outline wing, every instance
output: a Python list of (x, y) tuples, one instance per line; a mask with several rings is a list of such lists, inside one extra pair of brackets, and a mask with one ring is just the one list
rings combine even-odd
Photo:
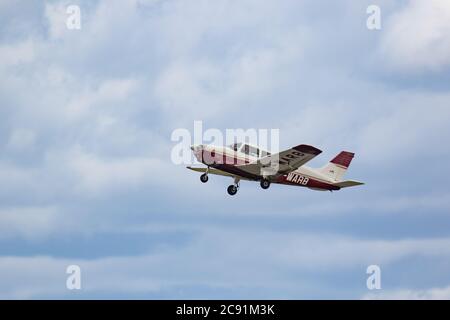
[[(218, 169), (212, 168), (210, 167), (208, 171), (208, 174), (220, 175), (225, 176), (236, 178), (236, 177), (243, 180), (249, 180), (248, 178), (240, 176), (241, 175), (229, 173)], [(187, 166), (187, 168), (194, 171), (199, 172), (205, 173), (207, 170), (207, 168), (203, 167), (197, 167)]]
[(268, 176), (286, 174), (297, 169), (321, 153), (322, 151), (312, 146), (302, 144), (276, 154), (269, 155), (249, 164), (237, 166), (238, 168), (252, 174), (262, 176)]
[[(231, 174), (224, 171), (212, 168), (209, 168), (208, 173), (208, 174), (212, 174), (226, 176), (234, 177), (235, 176)], [(188, 169), (199, 172), (205, 173), (207, 170), (207, 168), (203, 167), (195, 167), (187, 166)]]

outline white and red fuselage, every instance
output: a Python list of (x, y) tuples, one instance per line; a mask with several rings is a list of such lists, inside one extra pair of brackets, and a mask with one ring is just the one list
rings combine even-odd
[(319, 169), (315, 169), (302, 165), (322, 152), (313, 146), (304, 145), (300, 145), (288, 150), (276, 154), (277, 171), (270, 174), (264, 174), (264, 164), (261, 164), (265, 158), (273, 161), (274, 156), (268, 152), (248, 144), (239, 143), (229, 146), (196, 145), (191, 147), (196, 158), (200, 162), (206, 165), (207, 169), (201, 169), (190, 167), (189, 168), (196, 171), (205, 172), (202, 178), (202, 182), (206, 182), (203, 178), (209, 173), (234, 177), (236, 185), (240, 180), (261, 181), (261, 186), (265, 189), (272, 183), (306, 187), (314, 190), (327, 191), (340, 190), (340, 188), (363, 184), (355, 181), (342, 181), (340, 180), (349, 166), (354, 154), (350, 152), (343, 151), (332, 160), (325, 166)]

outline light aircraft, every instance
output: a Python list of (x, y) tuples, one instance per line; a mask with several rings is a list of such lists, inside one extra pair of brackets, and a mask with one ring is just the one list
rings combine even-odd
[(342, 180), (355, 154), (346, 150), (340, 153), (322, 168), (314, 169), (303, 165), (323, 152), (313, 146), (302, 144), (287, 150), (274, 154), (247, 143), (235, 143), (231, 145), (219, 147), (210, 145), (192, 145), (191, 149), (198, 161), (206, 165), (207, 168), (190, 166), (186, 168), (203, 173), (200, 177), (201, 182), (207, 183), (209, 174), (227, 176), (233, 178), (235, 182), (227, 188), (228, 194), (235, 195), (240, 187), (240, 180), (259, 181), (261, 188), (268, 189), (272, 183), (299, 186), (320, 191), (332, 191), (364, 184), (360, 181)]

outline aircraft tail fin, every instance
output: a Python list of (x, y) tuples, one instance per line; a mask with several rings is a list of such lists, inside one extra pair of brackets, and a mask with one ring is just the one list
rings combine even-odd
[(319, 170), (319, 172), (326, 176), (331, 178), (336, 181), (341, 181), (349, 166), (354, 156), (354, 153), (346, 151), (342, 151), (326, 165)]

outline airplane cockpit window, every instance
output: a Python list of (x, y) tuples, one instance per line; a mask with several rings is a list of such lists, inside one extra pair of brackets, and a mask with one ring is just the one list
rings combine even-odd
[(254, 157), (258, 157), (259, 155), (259, 149), (255, 147), (245, 144), (243, 145), (241, 152), (242, 152), (246, 154)]
[(238, 151), (240, 148), (242, 144), (243, 143), (237, 143), (230, 145), (229, 148), (235, 151)]

